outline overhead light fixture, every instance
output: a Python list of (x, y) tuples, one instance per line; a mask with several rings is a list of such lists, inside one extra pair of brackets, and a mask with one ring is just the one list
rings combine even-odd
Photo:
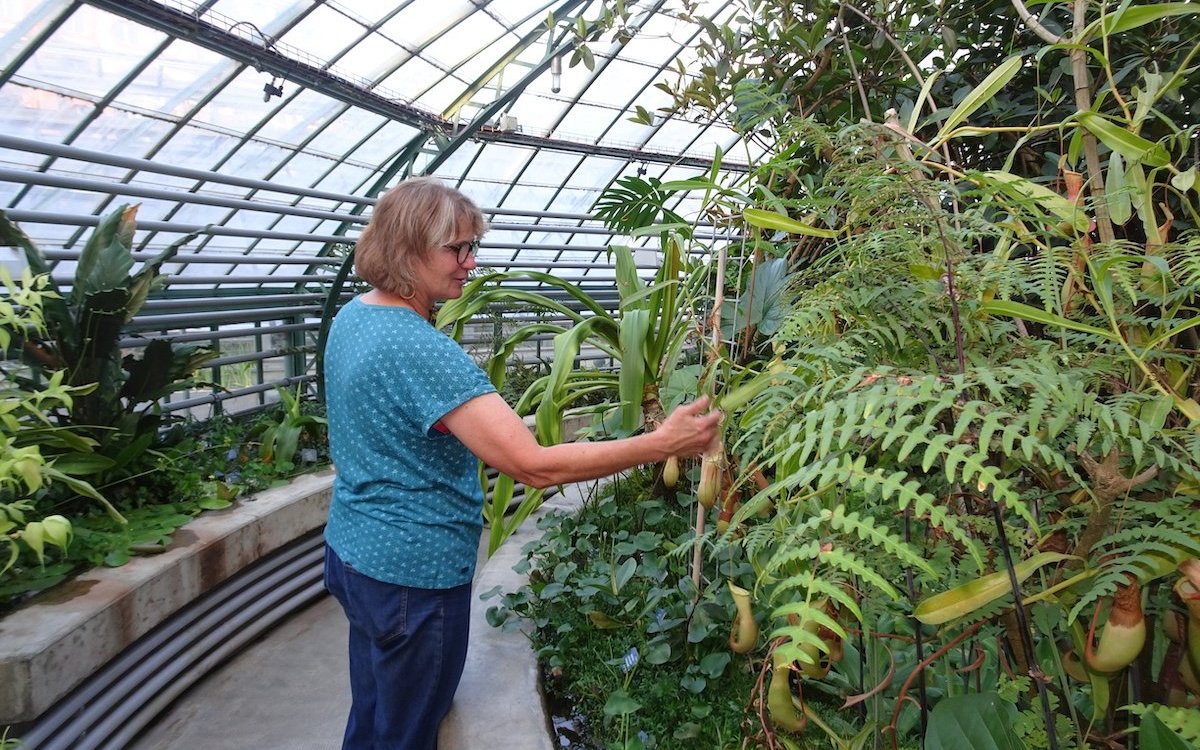
[(281, 80), (277, 77), (273, 76), (271, 81), (265, 84), (263, 89), (264, 93), (263, 99), (264, 103), (269, 102), (272, 96), (282, 97), (283, 91), (281, 84)]
[(551, 75), (551, 92), (558, 94), (561, 90), (562, 65), (561, 56), (557, 55), (551, 59), (550, 67)]

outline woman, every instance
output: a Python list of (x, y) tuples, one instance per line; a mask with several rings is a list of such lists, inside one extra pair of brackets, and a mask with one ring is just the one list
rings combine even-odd
[(486, 224), (479, 209), (464, 195), (430, 178), (415, 178), (395, 186), (378, 203), (356, 246), (356, 270), (374, 289), (347, 303), (333, 322), (324, 359), (331, 452), (337, 473), (326, 533), (326, 585), (342, 605), (350, 622), (349, 652), (352, 705), (342, 747), (348, 750), (435, 750), (438, 726), (448, 711), (463, 669), (467, 645), (470, 593), (482, 523), (482, 496), (477, 477), (477, 459), (537, 488), (607, 476), (635, 465), (700, 453), (715, 442), (720, 414), (706, 411), (706, 398), (676, 409), (655, 432), (615, 441), (541, 447), (465, 351), (429, 323), (435, 301), (460, 297)]

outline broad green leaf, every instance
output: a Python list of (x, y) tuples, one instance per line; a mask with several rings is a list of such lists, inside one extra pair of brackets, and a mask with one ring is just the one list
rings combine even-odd
[(1162, 237), (1160, 232), (1154, 204), (1154, 192), (1151, 188), (1146, 178), (1145, 171), (1140, 162), (1130, 160), (1125, 173), (1125, 182), (1129, 187), (1129, 191), (1135, 210), (1149, 241), (1153, 245), (1158, 245), (1162, 243)]
[(593, 335), (596, 328), (613, 323), (609, 318), (592, 317), (584, 320), (569, 330), (556, 336), (554, 340), (554, 357), (546, 383), (546, 388), (535, 415), (535, 425), (539, 440), (544, 445), (550, 445), (562, 442), (561, 427), (561, 419), (562, 415), (560, 405), (565, 395), (565, 389), (572, 373), (575, 359), (579, 352), (583, 342)]
[(1102, 27), (1102, 33), (1107, 35), (1126, 32), (1161, 19), (1174, 16), (1200, 13), (1200, 6), (1194, 3), (1160, 3), (1142, 6), (1129, 6), (1089, 25), (1084, 32), (1085, 37)]
[(1020, 55), (1011, 57), (1001, 64), (964, 98), (942, 125), (935, 141), (942, 141), (956, 126), (989, 101), (1012, 80), (1023, 64), (1023, 59)]
[(513, 271), (486, 274), (471, 280), (465, 287), (461, 296), (446, 302), (439, 310), (435, 326), (441, 329), (471, 317), (492, 303), (520, 302), (561, 313), (577, 322), (582, 320), (582, 316), (544, 295), (505, 288), (504, 282), (517, 279), (526, 278), (561, 290), (594, 314), (607, 316), (607, 312), (589, 295), (574, 284), (547, 273), (535, 271)]
[(1111, 331), (1064, 318), (1055, 314), (1017, 302), (995, 300), (981, 305), (979, 311), (985, 314), (1019, 318), (1040, 324), (1060, 327), (1092, 334), (1114, 341), (1118, 340), (1116, 335)]
[(103, 217), (81, 252), (75, 274), (75, 282), (71, 294), (74, 305), (81, 305), (88, 296), (102, 291), (127, 287), (129, 273), (134, 263), (131, 249), (138, 206), (125, 204)]
[(745, 382), (739, 383), (734, 387), (728, 388), (717, 396), (714, 408), (718, 408), (728, 413), (732, 413), (743, 406), (757, 396), (770, 385), (771, 381), (775, 376), (773, 372), (768, 371), (757, 374)]
[(642, 227), (635, 228), (629, 231), (629, 236), (635, 238), (645, 236), (653, 236), (668, 232), (678, 232), (683, 231), (688, 232), (692, 229), (692, 225), (688, 223), (673, 222), (673, 223), (652, 224)]
[(21, 533), (21, 539), (34, 553), (39, 563), (44, 565), (44, 530), (41, 522), (35, 521), (27, 524)]
[(1197, 173), (1197, 169), (1195, 165), (1187, 170), (1171, 176), (1171, 185), (1182, 192), (1186, 192), (1193, 189), (1196, 185)]
[(1147, 353), (1164, 342), (1170, 339), (1186, 330), (1200, 326), (1200, 314), (1174, 327), (1157, 335), (1147, 342), (1143, 350), (1143, 354)]
[(615, 245), (611, 249), (615, 257), (615, 281), (622, 301), (645, 289), (646, 285), (638, 275), (633, 255), (631, 248), (621, 245)]
[[(1138, 725), (1139, 747), (1156, 750), (1195, 750), (1196, 746), (1183, 738), (1160, 718), (1159, 712), (1166, 713), (1169, 722), (1171, 714), (1178, 715), (1190, 709), (1183, 708), (1156, 706), (1154, 710), (1144, 711)], [(1200, 734), (1200, 722), (1195, 717), (1185, 714), (1180, 723), (1187, 723), (1192, 730)], [(1191, 712), (1195, 712), (1194, 707)], [(1193, 740), (1198, 738), (1193, 736)]]
[(1125, 169), (1122, 155), (1114, 150), (1110, 155), (1105, 187), (1105, 196), (1108, 206), (1111, 220), (1118, 225), (1124, 225), (1132, 216), (1132, 204), (1125, 182)]
[(660, 387), (660, 399), (665, 413), (669, 414), (675, 407), (695, 396), (698, 389), (699, 378), (703, 371), (703, 366), (699, 364), (693, 364), (673, 369)]
[(925, 738), (924, 750), (1025, 750), (1025, 746), (1013, 729), (1017, 718), (1016, 706), (1004, 700), (995, 692), (980, 693), (954, 696), (939, 701), (931, 712)]
[(65, 550), (68, 546), (73, 535), (72, 525), (66, 517), (58, 514), (51, 514), (41, 520), (45, 541)]
[(711, 653), (702, 658), (699, 664), (699, 671), (711, 679), (717, 679), (722, 675), (732, 659), (731, 655), (728, 651), (723, 650)]
[(506, 379), (508, 364), (517, 348), (526, 341), (535, 336), (547, 333), (556, 335), (565, 331), (561, 326), (545, 323), (531, 323), (517, 329), (506, 338), (489, 361), (487, 370), (491, 381), (498, 388), (502, 387)]
[(619, 689), (610, 694), (603, 708), (604, 715), (609, 716), (622, 716), (634, 713), (641, 708), (641, 704), (632, 698), (626, 690)]
[(629, 295), (628, 297), (622, 296), (620, 303), (620, 308), (627, 308), (635, 306), (634, 304), (657, 293), (671, 286), (678, 286), (678, 280), (675, 280), (658, 283), (644, 288)]
[(675, 180), (663, 182), (658, 186), (661, 190), (674, 192), (681, 191), (704, 190), (721, 190), (720, 186), (710, 179), (697, 177), (683, 180)]
[(623, 588), (632, 578), (637, 568), (637, 560), (633, 557), (629, 557), (619, 566), (612, 570), (612, 593), (617, 596)]
[(727, 339), (731, 339), (748, 326), (755, 326), (760, 333), (766, 336), (774, 334), (782, 323), (786, 311), (783, 296), (789, 281), (786, 259), (773, 258), (754, 264), (753, 279), (736, 301), (736, 305), (725, 304), (721, 311), (723, 333)]
[[(1010, 576), (1006, 569), (970, 581), (947, 591), (925, 598), (915, 607), (913, 615), (921, 622), (928, 625), (939, 625), (970, 613), (1001, 597), (1011, 593), (1012, 589)], [(1013, 567), (1018, 584), (1024, 581), (1034, 572), (1045, 565), (1073, 559), (1071, 555), (1049, 552), (1042, 552), (1018, 563)]]
[(602, 630), (610, 630), (624, 628), (624, 624), (616, 620), (604, 613), (597, 610), (588, 613), (588, 618), (595, 627)]
[(513, 478), (502, 473), (498, 475), (484, 506), (484, 516), (489, 525), (489, 556), (495, 553), (506, 537), (504, 519), (510, 505), (515, 492), (515, 483)]
[(1140, 162), (1152, 167), (1162, 167), (1170, 162), (1170, 157), (1165, 147), (1158, 143), (1152, 142), (1124, 128), (1093, 112), (1081, 112), (1078, 116), (1079, 122), (1098, 139), (1111, 149), (1134, 161)]
[(793, 219), (777, 212), (760, 209), (749, 208), (744, 211), (743, 215), (746, 221), (754, 226), (790, 233), (831, 239), (838, 237), (840, 233), (836, 231), (812, 226)]
[(53, 466), (64, 473), (76, 476), (94, 474), (113, 468), (115, 464), (112, 458), (94, 453), (71, 453), (58, 456), (53, 461)]

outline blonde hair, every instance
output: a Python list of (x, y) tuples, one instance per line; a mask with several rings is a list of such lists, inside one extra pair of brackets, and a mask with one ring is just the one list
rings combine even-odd
[(372, 286), (385, 292), (407, 298), (415, 293), (415, 268), (429, 258), (432, 251), (453, 240), (461, 221), (466, 219), (471, 225), (475, 239), (487, 232), (487, 224), (481, 212), (474, 202), (460, 192), (431, 177), (409, 178), (391, 188), (377, 201), (370, 220), (357, 241), (355, 251), (355, 268), (359, 276)]

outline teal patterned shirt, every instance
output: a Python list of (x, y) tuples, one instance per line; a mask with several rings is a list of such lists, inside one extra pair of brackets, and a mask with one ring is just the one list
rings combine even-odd
[(440, 417), (473, 398), (495, 390), (487, 376), (457, 344), (409, 308), (371, 305), (355, 298), (338, 313), (331, 327), (324, 359), (331, 456), (337, 471), (325, 537), (338, 556), (358, 572), (381, 581), (418, 588), (447, 589), (472, 581), (482, 523), (482, 496), (475, 457), (456, 437), (441, 430)]

